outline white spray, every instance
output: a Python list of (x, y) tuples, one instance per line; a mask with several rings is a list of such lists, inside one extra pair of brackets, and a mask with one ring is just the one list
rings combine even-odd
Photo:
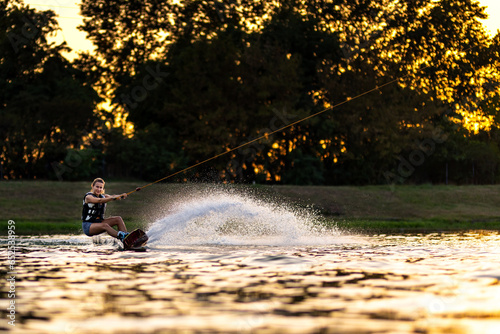
[(242, 245), (256, 244), (275, 245), (289, 245), (334, 243), (334, 239), (339, 233), (334, 229), (327, 229), (319, 223), (317, 215), (309, 211), (290, 208), (286, 205), (279, 205), (267, 200), (252, 198), (248, 195), (236, 194), (220, 191), (211, 192), (197, 195), (193, 198), (175, 203), (167, 216), (156, 221), (147, 232), (150, 238), (148, 245), (155, 246), (182, 245), (191, 244), (219, 244)]

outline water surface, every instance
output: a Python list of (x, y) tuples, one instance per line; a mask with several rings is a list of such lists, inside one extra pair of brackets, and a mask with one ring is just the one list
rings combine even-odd
[[(489, 231), (393, 235), (352, 235), (348, 232), (325, 228), (311, 215), (236, 196), (221, 195), (215, 199), (199, 200), (195, 203), (182, 202), (147, 229), (151, 237), (148, 251), (144, 253), (121, 251), (121, 244), (106, 236), (91, 238), (81, 235), (17, 237), (15, 273), (16, 327), (8, 326), (8, 285), (2, 285), (0, 329), (13, 330), (17, 333), (324, 333), (500, 333), (500, 233)], [(7, 238), (0, 239), (0, 259), (7, 264)], [(1, 273), (4, 281), (11, 276), (6, 265)]]
[[(35, 237), (18, 239), (16, 274), (16, 333), (188, 333), (203, 332), (252, 333), (364, 333), (498, 333), (500, 329), (500, 235), (496, 232), (463, 233), (407, 235), (341, 236), (336, 244), (315, 246), (217, 245), (151, 245), (147, 253), (123, 252), (109, 237), (101, 238), (101, 244), (94, 244), (84, 236)], [(4, 245), (0, 253), (5, 262), (6, 252)], [(2, 304), (8, 300), (4, 289)], [(7, 329), (6, 319), (0, 327)]]

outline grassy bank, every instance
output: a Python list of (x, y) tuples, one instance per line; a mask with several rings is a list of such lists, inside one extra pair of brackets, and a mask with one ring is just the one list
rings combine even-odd
[[(291, 207), (306, 207), (321, 213), (329, 224), (335, 224), (340, 227), (358, 231), (428, 231), (445, 230), (500, 229), (500, 186), (399, 186), (392, 189), (387, 186), (354, 187), (288, 186), (245, 186), (185, 184), (157, 184), (131, 195), (127, 200), (114, 202), (108, 204), (107, 215), (121, 215), (126, 221), (129, 228), (146, 226), (153, 221), (167, 214), (172, 205), (192, 198), (205, 198), (217, 190), (247, 194), (251, 196)], [(79, 217), (83, 195), (90, 189), (89, 182), (11, 181), (0, 181), (0, 235), (6, 235), (8, 219), (16, 221), (16, 233), (23, 234), (81, 233)], [(128, 192), (145, 183), (139, 182), (107, 182), (106, 191), (112, 194)]]

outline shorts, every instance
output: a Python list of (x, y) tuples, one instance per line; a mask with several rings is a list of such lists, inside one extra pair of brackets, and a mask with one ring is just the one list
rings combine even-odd
[(82, 222), (82, 228), (84, 233), (88, 236), (93, 236), (90, 233), (90, 227), (92, 223), (93, 222)]

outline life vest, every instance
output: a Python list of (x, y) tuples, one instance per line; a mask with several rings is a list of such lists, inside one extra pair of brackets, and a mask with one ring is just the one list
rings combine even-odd
[(106, 205), (106, 203), (86, 203), (85, 198), (89, 195), (100, 198), (106, 198), (102, 194), (98, 196), (92, 193), (93, 192), (89, 192), (85, 194), (83, 200), (82, 221), (87, 222), (99, 222), (104, 220), (104, 216)]

